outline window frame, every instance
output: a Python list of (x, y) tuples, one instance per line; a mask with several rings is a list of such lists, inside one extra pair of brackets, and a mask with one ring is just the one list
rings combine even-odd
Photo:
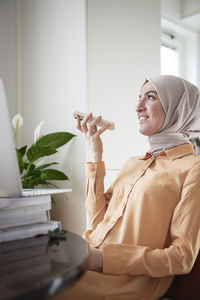
[[(200, 57), (198, 47), (198, 42), (200, 45), (200, 40), (199, 33), (196, 31), (186, 27), (178, 23), (168, 19), (162, 16), (161, 21), (162, 32), (161, 39), (161, 43), (170, 43), (177, 49), (179, 61), (179, 76), (189, 81), (198, 86), (198, 82), (200, 77), (200, 72), (198, 67), (199, 65)], [(174, 36), (174, 38), (170, 40), (170, 36)]]

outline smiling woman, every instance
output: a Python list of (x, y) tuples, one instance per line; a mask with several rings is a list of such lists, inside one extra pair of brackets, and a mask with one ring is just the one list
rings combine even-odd
[(139, 157), (131, 157), (121, 170), (117, 178), (108, 190), (104, 192), (105, 165), (102, 159), (103, 146), (100, 135), (108, 128), (97, 129), (97, 123), (101, 117), (92, 120), (92, 113), (83, 119), (77, 118), (77, 127), (84, 135), (93, 153), (93, 161), (86, 164), (87, 187), (86, 192), (86, 204), (90, 225), (90, 229), (85, 232), (84, 236), (89, 246), (89, 269), (81, 281), (64, 295), (64, 299), (115, 299), (122, 300), (127, 299), (134, 300), (143, 299), (154, 300), (158, 299), (166, 292), (173, 280), (174, 275), (188, 273), (193, 266), (200, 247), (200, 188), (199, 184), (200, 170), (200, 159), (195, 152), (190, 139), (200, 133), (200, 118), (199, 114), (200, 102), (198, 88), (184, 79), (167, 75), (163, 75), (145, 80), (141, 90), (140, 101), (136, 109), (140, 125), (140, 131), (143, 135), (147, 135), (150, 147), (149, 152)]

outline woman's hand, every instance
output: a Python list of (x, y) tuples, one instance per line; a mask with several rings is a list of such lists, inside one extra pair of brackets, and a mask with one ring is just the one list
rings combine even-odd
[(100, 136), (107, 128), (108, 130), (109, 125), (106, 125), (106, 126), (99, 129), (98, 131), (97, 126), (98, 121), (100, 121), (102, 117), (100, 116), (92, 120), (93, 117), (91, 112), (87, 117), (84, 118), (82, 122), (81, 121), (79, 116), (77, 116), (77, 129), (83, 132), (89, 147), (92, 154), (92, 161), (95, 162), (102, 161), (103, 145)]
[(97, 271), (102, 271), (103, 265), (103, 257), (102, 250), (98, 249), (88, 245), (89, 255), (88, 269), (94, 270)]

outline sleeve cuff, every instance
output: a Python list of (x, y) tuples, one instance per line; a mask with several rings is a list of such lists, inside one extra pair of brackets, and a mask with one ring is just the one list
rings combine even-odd
[(105, 176), (106, 173), (105, 169), (105, 165), (103, 161), (99, 162), (97, 162), (93, 163), (89, 162), (86, 163), (86, 177), (88, 178), (101, 177)]

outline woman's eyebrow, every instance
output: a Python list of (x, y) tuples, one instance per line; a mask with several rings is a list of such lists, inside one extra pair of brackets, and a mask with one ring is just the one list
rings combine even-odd
[(159, 94), (154, 90), (152, 90), (145, 93), (145, 95), (147, 95), (150, 93), (153, 93), (157, 95)]
[[(152, 91), (149, 91), (144, 94), (145, 96), (149, 94), (149, 93), (153, 93), (157, 95), (159, 94), (154, 90), (150, 90)], [(141, 94), (139, 94), (139, 98), (141, 98)]]

